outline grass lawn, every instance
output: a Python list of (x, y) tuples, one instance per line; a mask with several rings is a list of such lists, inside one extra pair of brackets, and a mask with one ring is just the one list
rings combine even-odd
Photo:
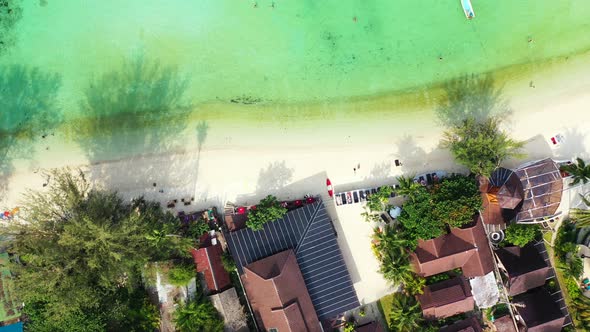
[(557, 268), (553, 248), (546, 244), (545, 244), (551, 263), (552, 264), (556, 274), (557, 280), (560, 286), (561, 292), (562, 290), (563, 297), (568, 308), (571, 317), (575, 326), (580, 326), (580, 322), (575, 318), (573, 312), (575, 308), (572, 304), (572, 300), (565, 286), (566, 285), (564, 276), (560, 269)]
[(378, 305), (379, 309), (384, 317), (387, 324), (387, 329), (389, 330), (390, 319), (388, 314), (391, 310), (392, 304), (393, 299), (396, 294), (397, 293), (393, 293), (383, 297), (379, 300)]

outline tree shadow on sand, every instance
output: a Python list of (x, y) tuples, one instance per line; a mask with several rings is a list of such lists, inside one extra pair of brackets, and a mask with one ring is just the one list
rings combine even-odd
[(45, 137), (61, 120), (61, 114), (57, 102), (57, 97), (61, 84), (61, 78), (58, 74), (44, 72), (37, 68), (32, 68), (21, 65), (13, 65), (9, 66), (0, 66), (0, 197), (4, 196), (8, 187), (8, 179), (14, 171), (12, 161), (16, 158), (32, 158), (34, 151), (34, 142)]
[(267, 167), (260, 170), (258, 179), (256, 193), (265, 193), (272, 194), (276, 195), (281, 189), (291, 182), (293, 177), (294, 169), (288, 168), (285, 161), (280, 162), (276, 162), (270, 163)]
[[(158, 199), (164, 196), (191, 196), (194, 190), (191, 176), (195, 176), (196, 155), (182, 154), (185, 143), (181, 141), (181, 133), (186, 129), (188, 116), (191, 108), (185, 97), (189, 82), (174, 66), (167, 66), (139, 54), (124, 62), (118, 70), (106, 73), (92, 80), (84, 92), (84, 98), (79, 104), (85, 118), (77, 124), (77, 141), (84, 150), (90, 161), (95, 164), (91, 169), (91, 177), (105, 184), (110, 188), (119, 190), (134, 197), (145, 193), (147, 198)], [(206, 131), (199, 141), (200, 147), (206, 136)], [(164, 155), (170, 152), (179, 152), (179, 154)], [(147, 186), (153, 190), (146, 192)]]
[(443, 85), (444, 93), (435, 111), (441, 124), (446, 127), (451, 127), (460, 124), (467, 118), (473, 118), (478, 122), (486, 119), (492, 116), (509, 116), (512, 112), (507, 101), (503, 97), (502, 89), (494, 87), (494, 80), (491, 74), (487, 74), (478, 76), (472, 75), (466, 75), (449, 81)]

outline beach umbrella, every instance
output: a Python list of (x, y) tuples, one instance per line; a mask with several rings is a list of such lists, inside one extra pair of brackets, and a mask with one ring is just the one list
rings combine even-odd
[(392, 218), (396, 218), (400, 216), (402, 211), (400, 207), (396, 206), (390, 209), (389, 213)]

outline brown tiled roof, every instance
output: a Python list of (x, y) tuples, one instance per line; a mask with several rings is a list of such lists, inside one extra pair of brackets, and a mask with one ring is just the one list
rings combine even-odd
[(275, 328), (279, 331), (321, 331), (320, 323), (312, 303), (297, 263), (296, 257), (293, 250), (286, 250), (244, 266), (244, 273), (241, 277), (251, 306), (260, 328), (265, 331), (271, 328)]
[(475, 304), (469, 284), (465, 278), (461, 277), (457, 277), (431, 285), (425, 287), (423, 294), (417, 296), (418, 300), (423, 311), (423, 314), (426, 319), (436, 319), (448, 317), (461, 313), (473, 310)]
[(410, 258), (416, 272), (420, 275), (425, 277), (448, 271), (457, 268), (461, 268), (464, 276), (469, 277), (484, 276), (493, 270), (493, 260), (482, 222), (478, 219), (474, 226), (468, 227), (463, 229), (459, 228), (452, 228), (450, 233), (431, 240), (419, 240), (415, 252), (411, 253)]
[(493, 323), (496, 328), (497, 331), (502, 332), (518, 332), (510, 315), (506, 315), (499, 318), (495, 319)]
[(557, 304), (546, 289), (540, 287), (527, 293), (515, 297), (513, 302), (516, 304), (516, 309), (526, 324), (528, 332), (557, 332), (562, 330), (562, 327), (565, 321), (565, 318)]
[[(451, 325), (441, 328), (438, 332), (482, 332), (482, 328), (479, 322), (476, 318), (472, 316), (472, 317), (456, 322)], [(498, 330), (501, 331), (503, 330)]]
[(223, 252), (219, 243), (208, 247), (197, 249), (199, 250), (193, 249), (191, 251), (197, 271), (203, 274), (208, 290), (207, 293), (214, 293), (222, 291), (230, 287), (231, 283), (229, 275), (223, 266), (221, 258)]
[(515, 246), (500, 248), (495, 252), (501, 264), (504, 268), (509, 278), (508, 283), (509, 295), (512, 296), (523, 293), (531, 289), (544, 285), (551, 271), (551, 269), (546, 262), (537, 249), (532, 243), (521, 248)]
[(500, 229), (505, 229), (505, 222), (512, 220), (516, 214), (519, 205), (522, 201), (524, 193), (520, 179), (513, 171), (503, 168), (499, 168), (494, 171), (489, 179), (482, 177), (479, 178), (480, 186), (480, 191), (483, 202), (482, 214), (482, 218), (485, 224), (490, 225), (500, 225)]
[(524, 200), (521, 210), (516, 217), (517, 221), (529, 221), (533, 219), (545, 217), (554, 215), (560, 204), (562, 195), (563, 185), (563, 180), (557, 164), (552, 159), (548, 158), (528, 165), (522, 166), (515, 171), (521, 182), (524, 192)]

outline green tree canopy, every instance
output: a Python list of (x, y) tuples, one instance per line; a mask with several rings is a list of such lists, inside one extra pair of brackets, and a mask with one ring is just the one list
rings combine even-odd
[(399, 176), (397, 178), (399, 185), (395, 190), (397, 194), (403, 196), (407, 197), (412, 201), (414, 199), (416, 194), (425, 189), (422, 185), (414, 181), (413, 176)]
[(249, 209), (246, 224), (248, 227), (255, 231), (261, 230), (267, 222), (270, 222), (281, 218), (287, 213), (287, 209), (281, 206), (281, 205), (275, 197), (269, 194), (266, 198), (262, 199), (258, 205), (253, 209)]
[(540, 231), (538, 226), (536, 225), (519, 224), (513, 223), (508, 226), (505, 232), (506, 236), (504, 240), (514, 245), (521, 247), (533, 241), (538, 235)]
[(475, 178), (457, 175), (445, 178), (438, 184), (429, 189), (423, 186), (416, 188), (411, 198), (403, 206), (401, 215), (398, 219), (403, 227), (411, 248), (415, 247), (417, 239), (430, 239), (445, 234), (445, 224), (455, 228), (471, 222), (475, 213), (481, 208), (482, 203)]
[(391, 310), (389, 313), (389, 327), (391, 331), (407, 332), (422, 331), (422, 324), (423, 322), (422, 311), (419, 304), (413, 296), (406, 296), (402, 294), (397, 294), (393, 297)]
[(583, 159), (579, 158), (576, 158), (576, 163), (561, 166), (561, 170), (567, 172), (573, 176), (573, 180), (570, 184), (571, 187), (580, 183), (587, 184), (590, 179), (590, 165), (586, 165)]
[(455, 176), (445, 179), (438, 185), (433, 187), (432, 192), (432, 198), (434, 203), (433, 210), (434, 217), (448, 224), (452, 227), (458, 227), (470, 223), (473, 219), (474, 214), (482, 208), (482, 201), (479, 192), (478, 184), (474, 178), (462, 176)]
[(207, 298), (198, 298), (179, 306), (176, 310), (174, 320), (178, 332), (219, 332), (223, 331), (223, 322), (220, 318), (218, 313), (213, 305), (209, 301)]
[[(76, 322), (77, 318), (88, 314), (99, 321), (87, 326), (109, 325), (113, 315), (107, 314), (121, 299), (122, 292), (132, 292), (140, 286), (141, 270), (148, 261), (175, 253), (178, 248), (168, 249), (172, 245), (157, 247), (148, 239), (151, 232), (164, 230), (166, 220), (175, 219), (169, 214), (165, 214), (156, 204), (138, 200), (131, 204), (126, 203), (114, 193), (91, 188), (82, 172), (76, 173), (66, 169), (51, 172), (48, 190), (43, 192), (29, 192), (26, 196), (20, 215), (22, 219), (3, 228), (2, 232), (9, 235), (9, 251), (20, 257), (20, 264), (14, 264), (12, 268), (15, 273), (15, 284), (19, 300), (36, 308), (36, 316), (48, 326), (67, 326)], [(166, 237), (162, 243), (176, 244), (176, 237)], [(66, 331), (77, 331), (72, 327)]]
[(459, 124), (448, 129), (443, 135), (441, 142), (441, 146), (449, 149), (454, 156), (457, 162), (465, 166), (474, 174), (489, 177), (494, 170), (505, 160), (511, 157), (519, 157), (523, 155), (520, 152), (525, 143), (509, 138), (508, 134), (500, 129), (501, 121), (499, 117), (491, 117), (478, 122), (473, 118), (468, 118), (464, 120)]

